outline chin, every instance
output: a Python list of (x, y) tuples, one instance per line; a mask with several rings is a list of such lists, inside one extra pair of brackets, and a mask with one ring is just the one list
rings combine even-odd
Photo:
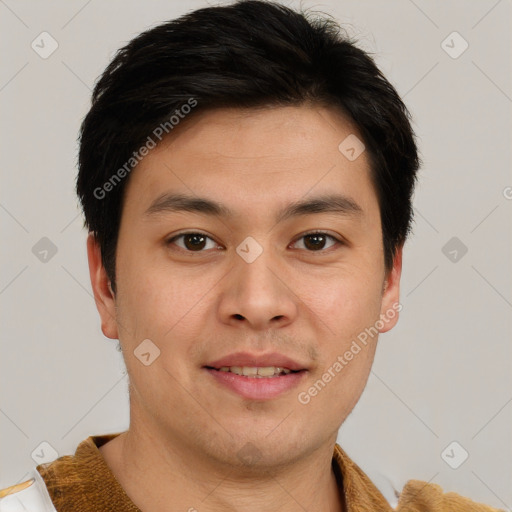
[(249, 430), (245, 430), (238, 436), (233, 436), (225, 450), (218, 451), (215, 456), (220, 458), (225, 463), (231, 466), (236, 466), (240, 471), (250, 473), (273, 470), (288, 465), (314, 451), (321, 445), (322, 440), (318, 439), (315, 443), (315, 437), (301, 435), (297, 429), (291, 430), (279, 430), (279, 421), (273, 423), (273, 429), (249, 433)]

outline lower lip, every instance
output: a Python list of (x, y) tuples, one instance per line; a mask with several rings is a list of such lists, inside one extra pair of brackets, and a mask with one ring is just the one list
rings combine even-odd
[(251, 377), (247, 377), (228, 372), (209, 369), (205, 369), (215, 378), (217, 382), (233, 391), (244, 398), (251, 400), (266, 400), (274, 398), (296, 387), (307, 371), (303, 371), (272, 377), (261, 378)]

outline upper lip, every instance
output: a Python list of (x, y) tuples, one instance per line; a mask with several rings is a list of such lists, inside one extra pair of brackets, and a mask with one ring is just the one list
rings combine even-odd
[(205, 365), (207, 367), (216, 368), (236, 366), (241, 367), (277, 367), (286, 368), (295, 371), (304, 370), (308, 369), (303, 365), (282, 354), (276, 353), (258, 354), (260, 355), (252, 354), (245, 352), (238, 352), (226, 356), (220, 359), (211, 362)]

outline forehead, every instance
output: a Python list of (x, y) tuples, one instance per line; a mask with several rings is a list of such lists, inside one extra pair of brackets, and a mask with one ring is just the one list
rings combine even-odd
[(356, 127), (339, 112), (321, 107), (302, 106), (258, 109), (218, 109), (198, 113), (186, 120), (144, 158), (132, 172), (125, 196), (128, 208), (136, 207), (140, 215), (165, 194), (178, 193), (208, 197), (221, 203), (229, 203), (230, 210), (261, 208), (272, 202), (284, 204), (312, 195), (342, 194), (357, 203), (365, 211), (374, 207), (371, 203), (376, 201), (370, 177), (367, 156), (364, 152), (351, 161), (340, 149), (346, 140), (361, 139)]

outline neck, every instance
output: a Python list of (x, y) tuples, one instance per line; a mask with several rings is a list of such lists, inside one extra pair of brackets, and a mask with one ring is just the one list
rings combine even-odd
[(332, 458), (335, 439), (306, 456), (283, 465), (269, 468), (242, 468), (220, 463), (204, 454), (160, 435), (145, 426), (132, 422), (131, 429), (99, 448), (106, 462), (129, 497), (140, 510), (155, 512), (168, 511), (171, 503), (174, 510), (209, 512), (242, 510), (249, 512), (265, 510), (269, 512), (295, 512), (300, 509), (345, 512), (344, 500), (332, 468)]

